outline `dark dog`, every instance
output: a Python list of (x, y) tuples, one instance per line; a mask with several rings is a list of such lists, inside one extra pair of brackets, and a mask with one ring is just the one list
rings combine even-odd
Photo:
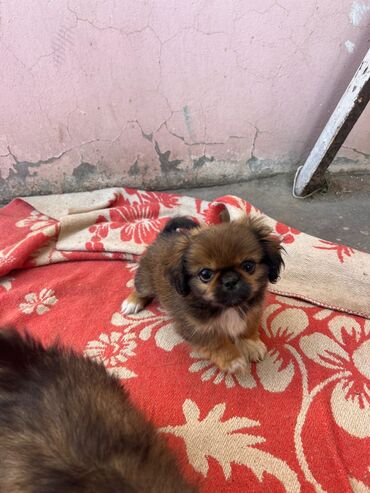
[(123, 304), (122, 309), (125, 314), (138, 312), (155, 296), (173, 318), (177, 330), (183, 338), (223, 370), (231, 372), (245, 369), (247, 361), (258, 361), (264, 357), (267, 349), (259, 337), (258, 328), (268, 281), (276, 282), (283, 264), (280, 241), (262, 219), (248, 218), (212, 226), (199, 225), (189, 218), (179, 217), (171, 220), (141, 259), (135, 279), (135, 290)]
[(46, 349), (29, 336), (23, 337), (13, 330), (2, 330), (0, 334), (0, 493), (196, 493), (182, 477), (174, 458), (151, 424), (133, 407), (118, 380), (107, 374), (103, 366), (67, 350), (63, 350), (56, 346)]

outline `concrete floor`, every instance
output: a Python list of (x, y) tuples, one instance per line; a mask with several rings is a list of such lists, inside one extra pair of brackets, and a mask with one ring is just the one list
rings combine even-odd
[(331, 241), (345, 244), (370, 253), (370, 175), (347, 175), (331, 175), (327, 191), (318, 193), (311, 197), (303, 200), (293, 198), (292, 193), (293, 176), (282, 175), (230, 185), (191, 189), (172, 190), (173, 192), (198, 197), (209, 200), (228, 194), (236, 195), (249, 201), (268, 215), (278, 220), (312, 235)]

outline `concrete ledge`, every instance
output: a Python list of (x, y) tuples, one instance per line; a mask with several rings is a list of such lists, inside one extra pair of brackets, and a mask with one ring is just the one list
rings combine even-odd
[[(111, 174), (103, 170), (99, 171), (99, 164), (82, 163), (75, 168), (71, 174), (62, 173), (59, 180), (47, 178), (47, 173), (38, 174), (37, 168), (30, 170), (30, 163), (18, 163), (17, 173), (12, 173), (5, 179), (0, 177), (0, 203), (5, 203), (18, 196), (44, 195), (55, 193), (63, 193), (94, 190), (108, 187), (123, 186), (156, 190), (213, 186), (245, 182), (256, 179), (289, 174), (294, 172), (301, 163), (296, 161), (288, 160), (267, 160), (253, 157), (245, 161), (233, 161), (201, 160), (197, 167), (170, 170), (155, 177), (149, 179), (145, 169), (138, 169), (136, 173), (124, 171), (120, 174)], [(330, 168), (330, 174), (345, 173), (362, 173), (370, 172), (370, 156), (354, 149), (344, 148), (344, 154), (336, 158)], [(47, 166), (57, 165), (50, 162)]]

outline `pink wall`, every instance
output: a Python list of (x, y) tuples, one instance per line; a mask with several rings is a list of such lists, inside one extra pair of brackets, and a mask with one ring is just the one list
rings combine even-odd
[[(369, 46), (370, 0), (304, 0), (58, 0), (1, 0), (0, 45), (1, 60), (0, 85), (0, 198), (14, 195), (128, 184), (158, 188), (229, 181), (296, 168), (304, 159)], [(333, 169), (362, 168), (370, 164), (370, 111), (368, 107), (349, 137)]]

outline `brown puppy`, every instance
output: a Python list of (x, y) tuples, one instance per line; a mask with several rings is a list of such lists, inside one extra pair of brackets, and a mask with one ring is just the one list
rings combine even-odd
[(82, 357), (69, 350), (62, 350), (56, 346), (46, 349), (29, 337), (22, 337), (14, 331), (2, 330), (0, 334), (0, 493), (196, 493), (182, 477), (174, 458), (152, 425), (134, 408), (118, 380), (109, 375), (102, 365)]
[(141, 259), (135, 279), (135, 290), (123, 304), (122, 309), (124, 313), (136, 313), (155, 296), (173, 318), (176, 329), (182, 337), (224, 371), (233, 372), (245, 369), (247, 361), (257, 361), (262, 359), (266, 352), (266, 347), (259, 337), (258, 328), (268, 281), (276, 283), (283, 262), (281, 254), (282, 247), (278, 238), (272, 234), (272, 230), (259, 218), (248, 218), (212, 226), (200, 226), (188, 218), (172, 218)]

